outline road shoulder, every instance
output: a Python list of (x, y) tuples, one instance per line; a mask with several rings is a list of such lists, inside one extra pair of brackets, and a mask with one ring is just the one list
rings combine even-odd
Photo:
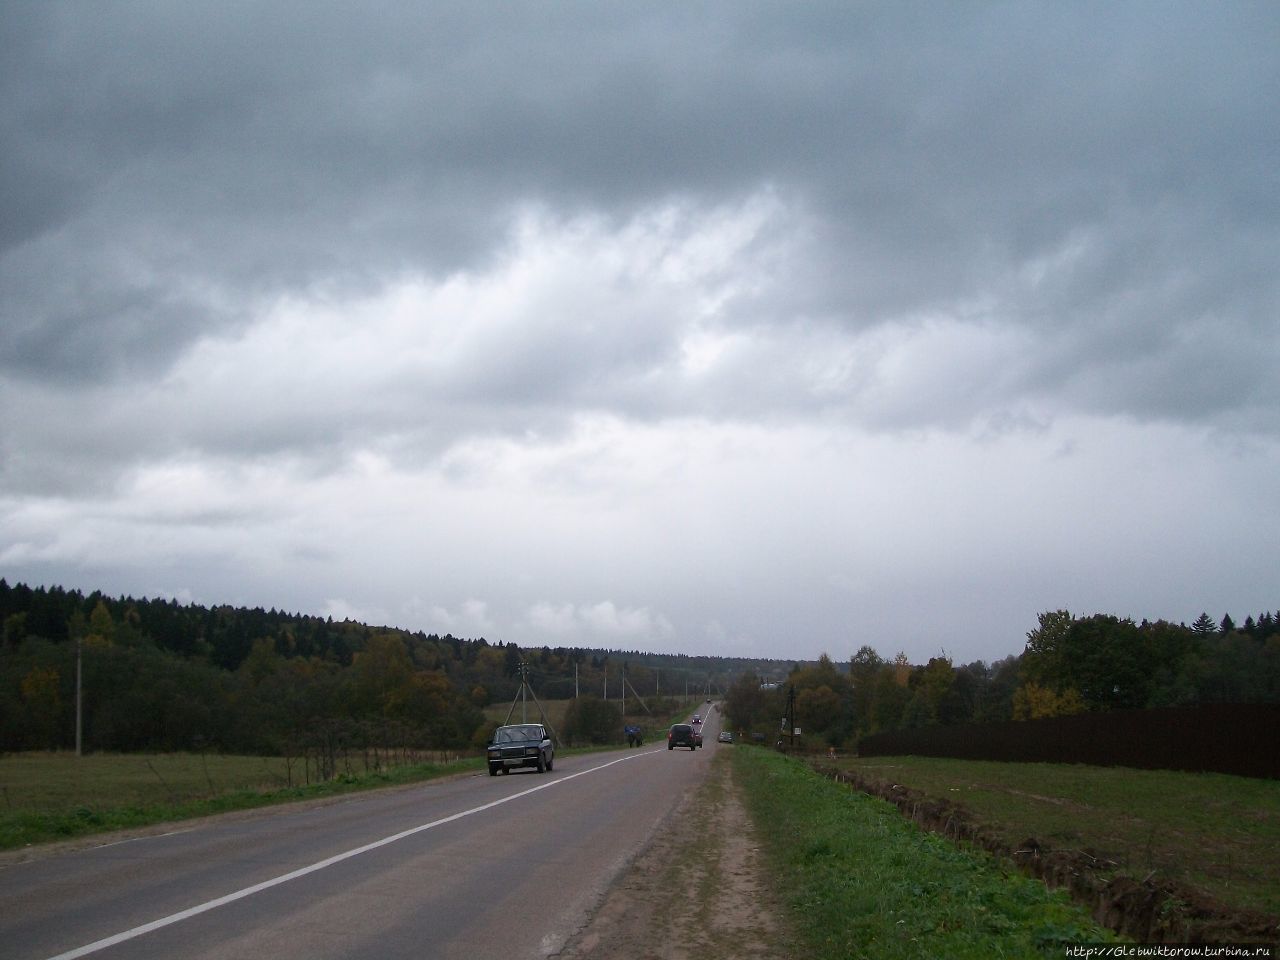
[(661, 825), (649, 844), (607, 894), (599, 909), (556, 955), (567, 960), (730, 960), (734, 958), (780, 958), (788, 955), (779, 908), (769, 888), (766, 869), (754, 829), (733, 780), (728, 748), (716, 752), (705, 788), (683, 797), (668, 822)]

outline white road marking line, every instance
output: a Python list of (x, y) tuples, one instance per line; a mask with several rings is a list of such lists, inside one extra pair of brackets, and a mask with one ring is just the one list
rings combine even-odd
[(641, 753), (632, 753), (613, 761), (550, 781), (520, 792), (395, 834), (223, 896), (151, 922), (57, 955), (48, 960), (73, 960), (96, 952), (255, 894), (430, 829), (473, 815), (590, 773), (596, 772), (641, 755), (650, 755), (658, 752), (652, 750)]
[(189, 828), (187, 829), (170, 831), (162, 833), (129, 838), (122, 840), (96, 845), (90, 849), (99, 850), (121, 845), (138, 842), (144, 840), (150, 840), (164, 838), (191, 832), (195, 829)]

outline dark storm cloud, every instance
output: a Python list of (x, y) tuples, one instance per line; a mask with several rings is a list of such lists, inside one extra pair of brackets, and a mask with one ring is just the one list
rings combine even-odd
[[(1, 16), (0, 369), (13, 378), (99, 382), (161, 373), (201, 334), (245, 327), (262, 301), (312, 289), (366, 293), (397, 277), (483, 269), (506, 245), (513, 213), (531, 202), (565, 220), (585, 214), (617, 223), (672, 198), (697, 211), (774, 186), (807, 218), (807, 240), (763, 293), (737, 301), (726, 325), (771, 328), (801, 322), (860, 331), (963, 305), (987, 321), (1031, 329), (1040, 354), (1026, 359), (1024, 388), (1105, 412), (1192, 419), (1221, 414), (1274, 431), (1277, 289), (1280, 203), (1276, 102), (1280, 102), (1280, 15), (1272, 4), (771, 5), (734, 3), (701, 6), (382, 4), (343, 9), (312, 4), (9, 4)], [(583, 383), (608, 375), (610, 361), (586, 351)], [(526, 403), (542, 377), (504, 385)], [(532, 349), (558, 352), (554, 337)]]

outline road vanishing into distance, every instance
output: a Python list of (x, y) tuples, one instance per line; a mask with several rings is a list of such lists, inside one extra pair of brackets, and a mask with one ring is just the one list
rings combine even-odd
[(589, 916), (608, 887), (687, 794), (704, 783), (719, 728), (719, 713), (712, 712), (705, 726), (705, 749), (668, 751), (663, 730), (638, 749), (556, 758), (554, 772), (469, 776), (172, 826), (171, 832), (45, 855), (0, 867), (0, 955), (9, 960), (91, 957), (97, 960), (352, 958), (467, 958), (534, 958), (554, 955)]

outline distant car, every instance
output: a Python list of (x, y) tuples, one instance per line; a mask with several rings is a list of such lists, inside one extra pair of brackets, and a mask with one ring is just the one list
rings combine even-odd
[(691, 721), (693, 725), (698, 725), (702, 723), (702, 719), (700, 715), (694, 714)]
[(707, 698), (705, 702), (709, 704), (712, 703), (712, 699), (708, 698)]
[(689, 724), (678, 723), (671, 726), (668, 733), (668, 749), (672, 750), (677, 746), (685, 746), (694, 751), (698, 745), (693, 727)]
[(489, 774), (494, 777), (500, 771), (506, 775), (513, 769), (527, 767), (535, 768), (540, 772), (552, 771), (553, 767), (555, 747), (543, 724), (520, 724), (499, 727), (495, 731), (486, 749)]
[(732, 744), (734, 741), (733, 734), (728, 731), (722, 731), (718, 737), (718, 742)]

